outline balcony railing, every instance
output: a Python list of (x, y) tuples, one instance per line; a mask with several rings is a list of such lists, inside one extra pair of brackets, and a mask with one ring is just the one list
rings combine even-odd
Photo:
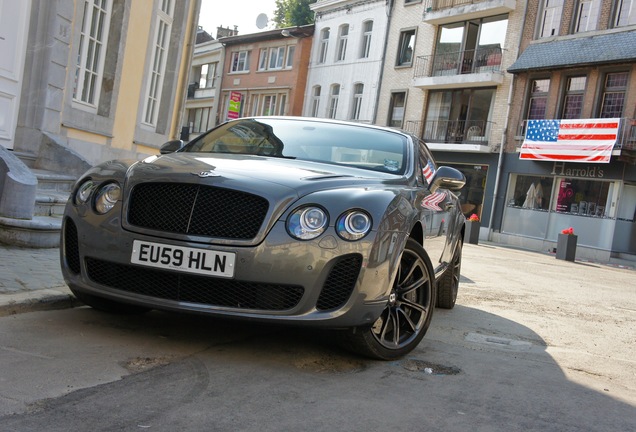
[(424, 0), (424, 10), (429, 12), (434, 11), (442, 10), (464, 5), (482, 3), (488, 0)]
[(405, 126), (404, 130), (422, 138), (425, 142), (432, 143), (463, 144), (477, 144), (487, 146), (489, 143), (489, 136), (493, 122), (472, 120), (463, 121), (459, 120), (435, 120), (431, 121), (408, 121)]
[(417, 57), (414, 70), (414, 78), (456, 75), (500, 71), (502, 62), (502, 48), (498, 47), (484, 47), (473, 50), (466, 50), (457, 52), (439, 53), (432, 55)]
[[(617, 141), (615, 145), (614, 149), (619, 150), (636, 150), (636, 119), (630, 118), (621, 118), (620, 123)], [(521, 141), (524, 139), (527, 127), (528, 120), (525, 120), (520, 123), (516, 134), (516, 138)]]

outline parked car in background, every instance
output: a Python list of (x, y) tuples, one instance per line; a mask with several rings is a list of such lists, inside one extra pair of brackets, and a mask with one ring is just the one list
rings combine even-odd
[(140, 161), (109, 161), (92, 168), (79, 179), (67, 205), (63, 223), (61, 257), (63, 276), (74, 294), (87, 305), (106, 311), (134, 313), (157, 309), (199, 313), (223, 317), (328, 328), (347, 349), (378, 359), (397, 359), (416, 347), (429, 327), (435, 306), (452, 308), (456, 300), (465, 220), (454, 192), (463, 186), (466, 178), (454, 168), (437, 166), (425, 144), (411, 135), (392, 129), (320, 119), (289, 117), (257, 117), (228, 121), (185, 145), (179, 141), (167, 142), (160, 154)]

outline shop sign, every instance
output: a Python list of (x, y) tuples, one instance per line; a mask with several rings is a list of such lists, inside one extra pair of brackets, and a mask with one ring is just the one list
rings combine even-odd
[(554, 162), (553, 168), (551, 174), (554, 175), (566, 177), (593, 178), (599, 179), (604, 178), (604, 170), (597, 166), (591, 166), (587, 165), (574, 167), (569, 167), (564, 163)]

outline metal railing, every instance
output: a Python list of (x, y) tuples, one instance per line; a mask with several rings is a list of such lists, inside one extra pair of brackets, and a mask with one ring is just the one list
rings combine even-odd
[(481, 3), (488, 0), (424, 0), (424, 10), (428, 12), (435, 11), (452, 8), (458, 6)]
[[(636, 150), (636, 119), (630, 118), (621, 118), (620, 123), (617, 140), (614, 149)], [(519, 125), (517, 130), (516, 137), (522, 141), (525, 136), (528, 120), (523, 120)]]
[(413, 134), (421, 138), (425, 141), (431, 143), (466, 144), (473, 144), (488, 145), (491, 128), (494, 123), (489, 121), (477, 120), (432, 120), (430, 121), (407, 121), (404, 127), (405, 131)]
[(475, 50), (468, 50), (444, 53), (437, 53), (433, 55), (421, 56), (416, 58), (414, 73), (414, 78), (454, 75), (500, 71), (502, 62), (503, 50), (498, 47), (482, 47)]

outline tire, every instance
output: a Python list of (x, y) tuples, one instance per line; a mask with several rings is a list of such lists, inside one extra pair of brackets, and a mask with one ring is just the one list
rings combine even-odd
[(455, 305), (457, 297), (460, 279), (462, 255), (463, 244), (460, 242), (458, 244), (452, 260), (449, 266), (440, 278), (438, 282), (437, 303), (437, 307), (445, 309), (453, 309)]
[(424, 336), (431, 322), (435, 303), (435, 293), (432, 267), (429, 259), (423, 247), (413, 239), (409, 239), (402, 253), (398, 269), (387, 306), (378, 319), (372, 326), (353, 328), (343, 332), (341, 342), (346, 349), (371, 358), (385, 360), (392, 360), (400, 358), (413, 350), (420, 342)]
[(85, 293), (70, 287), (71, 291), (79, 301), (97, 310), (113, 314), (130, 315), (144, 314), (150, 310), (149, 308), (119, 302)]

